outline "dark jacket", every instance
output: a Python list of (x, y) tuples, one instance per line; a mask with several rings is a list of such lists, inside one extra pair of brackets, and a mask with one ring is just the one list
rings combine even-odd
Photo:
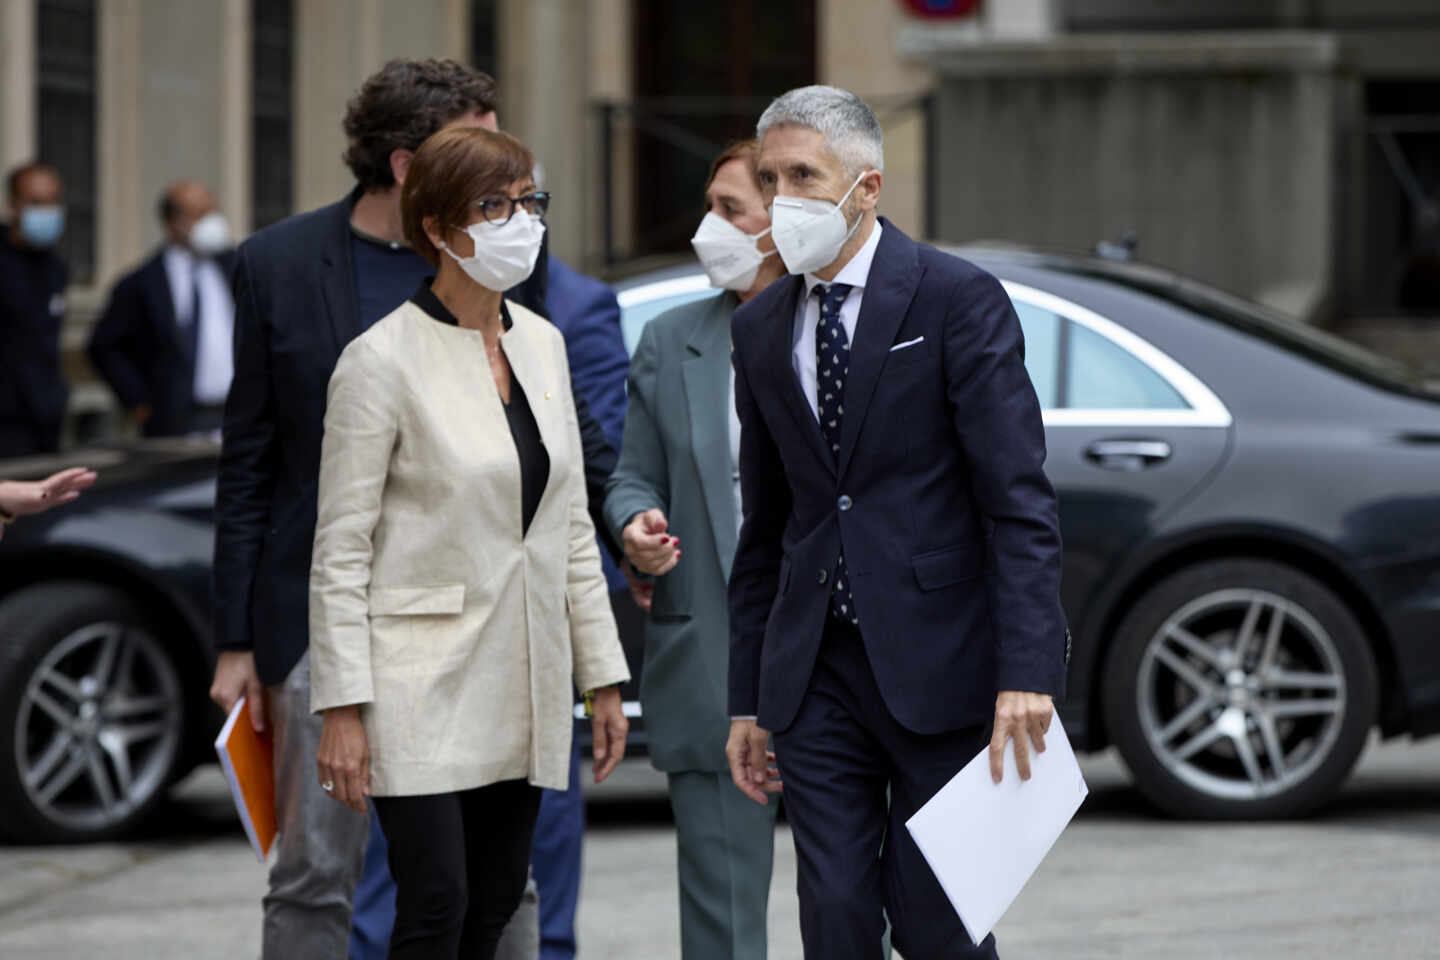
[[(64, 295), (68, 280), (65, 264), (52, 250), (34, 250), (11, 243), (9, 225), (0, 221), (0, 457), (57, 450), (60, 431), (68, 400), (68, 389), (60, 364), (60, 336), (65, 306)], [(20, 444), (14, 449), (5, 449), (6, 437)]]
[(833, 457), (791, 365), (792, 331), (804, 278), (784, 278), (739, 308), (734, 321), (736, 404), (742, 427), (740, 468), (745, 516), (730, 584), (731, 638), (729, 708), (732, 715), (757, 715), (762, 727), (781, 731), (790, 724), (809, 685), (826, 621), (829, 596), (842, 544), (863, 640), (880, 691), (893, 717), (914, 732), (931, 735), (991, 720), (998, 689), (1063, 694), (1068, 643), (1060, 601), (1061, 545), (1055, 496), (1043, 470), (1046, 449), (1040, 407), (1024, 365), (1021, 328), (1005, 291), (995, 278), (966, 261), (916, 243), (885, 221), (863, 296), (845, 388), (841, 451)]
[[(170, 436), (185, 433), (189, 428), (194, 400), (194, 361), (177, 320), (163, 248), (135, 270), (121, 278), (114, 287), (105, 310), (93, 332), (87, 349), (92, 361), (126, 410), (142, 405), (151, 407), (151, 414), (142, 426), (145, 436)], [(229, 251), (215, 259), (228, 278), (233, 278), (235, 254)]]
[[(362, 330), (355, 286), (349, 215), (359, 191), (338, 203), (290, 218), (258, 232), (239, 248), (235, 273), (235, 373), (226, 407), (217, 494), (215, 563), (216, 643), (220, 650), (253, 650), (262, 682), (280, 683), (308, 647), (308, 584), (317, 505), (316, 488), (328, 381), (342, 349)], [(576, 392), (592, 515), (601, 527), (605, 483), (617, 457)], [(544, 304), (531, 301), (544, 278), (506, 295), (543, 314)], [(546, 270), (543, 257), (536, 270)]]

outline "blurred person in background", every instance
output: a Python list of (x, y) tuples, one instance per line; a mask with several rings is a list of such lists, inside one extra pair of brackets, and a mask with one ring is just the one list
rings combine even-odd
[(677, 830), (682, 956), (686, 960), (764, 958), (767, 949), (766, 922), (777, 803), (756, 806), (731, 785), (724, 750), (730, 723), (725, 694), (729, 645), (726, 587), (740, 527), (738, 475), (739, 425), (734, 412), (730, 332), (733, 312), (784, 273), (769, 237), (770, 221), (756, 176), (754, 140), (730, 146), (713, 164), (704, 195), (705, 215), (692, 243), (712, 283), (724, 293), (669, 310), (644, 327), (628, 376), (630, 398), (620, 459), (607, 490), (606, 517), (636, 569), (656, 577), (645, 633), (645, 657), (640, 690), (652, 764), (666, 773)]
[[(494, 79), (454, 60), (393, 60), (366, 81), (347, 109), (344, 125), (349, 144), (344, 158), (358, 181), (353, 191), (335, 204), (287, 219), (253, 235), (236, 251), (234, 378), (226, 406), (218, 483), (215, 574), (217, 663), (210, 696), (227, 711), (242, 694), (266, 707), (252, 718), (274, 733), (276, 798), (280, 836), (265, 898), (263, 958), (342, 957), (383, 955), (394, 916), (394, 888), (387, 871), (384, 838), (377, 821), (337, 805), (319, 788), (312, 771), (322, 723), (309, 714), (308, 589), (326, 386), (341, 349), (408, 298), (435, 268), (407, 244), (401, 219), (401, 187), (415, 150), (434, 132), (451, 124), (498, 129)], [(591, 515), (600, 516), (605, 484), (617, 456), (577, 390), (575, 404), (584, 450)], [(534, 272), (508, 298), (542, 315), (546, 263), (544, 246)], [(522, 957), (536, 957), (539, 937), (534, 910), (513, 919)]]
[[(549, 258), (546, 299), (550, 319), (563, 335), (576, 392), (583, 397), (610, 444), (618, 450), (625, 417), (628, 356), (621, 333), (620, 308), (614, 291), (603, 282), (578, 272), (556, 257)], [(577, 951), (575, 924), (583, 863), (584, 798), (580, 785), (580, 749), (578, 741), (572, 745), (568, 789), (543, 791), (532, 847), (532, 865), (538, 900), (541, 960), (573, 960)], [(627, 580), (607, 551), (600, 554), (609, 590), (623, 589)], [(499, 956), (512, 960), (508, 935)]]
[(535, 190), (532, 155), (517, 139), (483, 129), (450, 127), (435, 134), (415, 153), (403, 186), (403, 226), (411, 247), (439, 269), (407, 301), (344, 349), (331, 380), (325, 419), (311, 588), (312, 710), (325, 716), (317, 760), (320, 786), (362, 814), (371, 795), (386, 836), (397, 907), (390, 958), (492, 958), (525, 886), (541, 787), (565, 789), (571, 755), (573, 684), (594, 706), (595, 781), (602, 782), (623, 755), (626, 729), (618, 685), (628, 678), (587, 505), (580, 440), (564, 340), (544, 319), (502, 296), (535, 269), (549, 196)]
[(65, 229), (64, 185), (58, 171), (46, 164), (32, 163), (15, 168), (8, 176), (9, 221), (0, 228), (0, 458), (57, 452), (69, 393), (60, 363), (60, 339), (68, 277), (67, 267), (54, 250)]
[(208, 189), (195, 181), (179, 181), (166, 188), (157, 207), (166, 242), (144, 264), (118, 281), (88, 343), (90, 358), (131, 418), (149, 438), (218, 431), (233, 371), (232, 346), (235, 306), (231, 292), (234, 258), (230, 228)]
[(4, 528), (21, 517), (38, 514), (74, 501), (97, 480), (97, 474), (88, 468), (77, 467), (58, 472), (40, 481), (22, 481), (0, 480), (0, 538), (3, 538)]

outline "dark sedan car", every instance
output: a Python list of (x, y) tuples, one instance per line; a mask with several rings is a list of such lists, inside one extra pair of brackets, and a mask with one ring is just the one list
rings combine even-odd
[[(1045, 411), (1050, 476), (1060, 495), (1065, 551), (1063, 598), (1075, 638), (1064, 724), (1080, 750), (1117, 745), (1145, 795), (1173, 814), (1211, 818), (1296, 815), (1328, 798), (1351, 768), (1369, 732), (1422, 735), (1440, 730), (1440, 393), (1370, 353), (1169, 273), (1131, 265), (999, 250), (960, 251), (1004, 280), (1025, 329), (1028, 367)], [(207, 603), (214, 451), (171, 444), (109, 455), (97, 487), (75, 506), (18, 524), (0, 544), (0, 828), (29, 838), (101, 836), (122, 829), (148, 808), (173, 778), (208, 753), (215, 713), (208, 705)], [(639, 278), (620, 289), (627, 347), (659, 311), (713, 293), (693, 267)], [(34, 475), (55, 464), (11, 464), (0, 475)], [(639, 649), (634, 619), (626, 618), (627, 650)]]

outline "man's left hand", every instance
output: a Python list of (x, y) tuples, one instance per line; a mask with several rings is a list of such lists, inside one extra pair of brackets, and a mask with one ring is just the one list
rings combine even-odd
[(1054, 711), (1052, 697), (1048, 694), (1014, 691), (1002, 691), (997, 696), (994, 727), (989, 753), (992, 780), (998, 784), (1003, 779), (1003, 759), (1007, 741), (1014, 738), (1017, 767), (1022, 782), (1031, 777), (1029, 746), (1032, 741), (1037, 752), (1042, 754), (1045, 749), (1044, 735), (1048, 731)]

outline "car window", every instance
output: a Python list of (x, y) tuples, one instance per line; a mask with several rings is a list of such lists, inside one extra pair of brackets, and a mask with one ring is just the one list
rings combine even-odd
[(1061, 318), (1049, 311), (1016, 299), (1014, 305), (1021, 324), (1025, 347), (1025, 364), (1043, 409), (1050, 409), (1059, 405), (1059, 362)]
[(1064, 406), (1074, 409), (1186, 409), (1188, 405), (1175, 388), (1142, 361), (1116, 343), (1078, 323), (1067, 321), (1066, 392)]
[(622, 335), (627, 352), (633, 355), (642, 331), (648, 322), (667, 310), (684, 304), (719, 295), (721, 291), (715, 288), (706, 287), (701, 289), (683, 292), (631, 304), (627, 304), (628, 297), (622, 297), (622, 314), (621, 319)]

